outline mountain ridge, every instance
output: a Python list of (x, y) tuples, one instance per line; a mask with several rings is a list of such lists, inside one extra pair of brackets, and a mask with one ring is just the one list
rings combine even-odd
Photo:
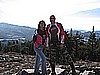
[(26, 38), (27, 40), (31, 40), (32, 38), (33, 33), (34, 35), (34, 30), (37, 28), (33, 28), (26, 26), (21, 26), (12, 24), (4, 23), (0, 23), (0, 31), (1, 35), (0, 33), (0, 38), (6, 39), (11, 38), (15, 38), (13, 39), (18, 38)]
[[(0, 23), (0, 38), (3, 39), (14, 39), (25, 38), (27, 40), (32, 40), (32, 35), (33, 37), (34, 31), (37, 29), (35, 28), (34, 28), (26, 26), (21, 26), (12, 24), (4, 23)], [(85, 36), (83, 37), (89, 37), (91, 31), (82, 30), (72, 30), (72, 34), (76, 34), (77, 31), (78, 31), (80, 35), (81, 33)], [(97, 38), (100, 38), (100, 31), (95, 31)], [(70, 34), (70, 29), (65, 29), (66, 32), (67, 30)]]

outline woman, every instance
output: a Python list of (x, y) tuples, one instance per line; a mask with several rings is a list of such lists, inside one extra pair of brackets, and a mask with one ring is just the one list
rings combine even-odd
[(43, 20), (39, 22), (37, 32), (37, 37), (35, 42), (34, 43), (34, 50), (36, 53), (36, 57), (35, 70), (34, 71), (35, 75), (39, 75), (39, 69), (40, 61), (40, 57), (42, 60), (42, 69), (41, 67), (42, 71), (42, 74), (45, 75), (46, 73), (46, 58), (42, 50), (43, 50), (44, 45), (45, 41), (44, 38), (45, 40), (45, 25), (46, 27), (45, 20), (44, 22)]

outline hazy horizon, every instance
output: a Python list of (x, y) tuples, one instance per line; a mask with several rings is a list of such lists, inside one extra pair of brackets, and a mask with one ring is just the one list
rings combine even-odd
[(69, 29), (73, 28), (71, 29), (82, 30), (89, 30), (91, 31), (94, 25), (95, 29), (96, 30), (100, 30), (100, 0), (85, 0), (87, 1), (79, 0), (58, 0), (60, 1), (56, 0), (0, 0), (0, 22), (4, 22), (6, 23), (18, 25), (23, 26), (27, 26), (37, 28), (37, 26), (40, 20), (43, 20), (47, 23), (45, 24), (49, 24), (50, 23), (49, 18), (51, 14), (52, 16), (52, 14), (56, 16), (56, 21), (62, 23), (62, 24), (64, 28), (65, 29)]

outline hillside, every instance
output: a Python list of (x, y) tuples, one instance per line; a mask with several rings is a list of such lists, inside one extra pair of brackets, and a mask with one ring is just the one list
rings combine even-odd
[[(6, 39), (11, 38), (15, 38), (13, 39), (20, 38), (26, 38), (26, 40), (31, 40), (32, 38), (32, 36), (34, 33), (35, 28), (28, 27), (24, 26), (15, 25), (6, 23), (0, 23), (0, 38)], [(77, 32), (78, 31), (79, 34), (83, 33), (81, 34), (84, 35), (85, 38), (87, 38), (91, 35), (90, 34), (91, 31), (80, 30), (73, 30), (72, 33), (74, 36)], [(100, 38), (100, 31), (95, 31), (96, 37), (96, 38)], [(66, 29), (67, 32), (68, 30), (70, 34), (70, 30), (69, 29)]]
[(31, 40), (32, 38), (32, 36), (34, 32), (35, 28), (28, 27), (24, 26), (15, 25), (6, 23), (0, 23), (0, 38), (6, 39), (11, 38), (26, 38), (26, 40)]

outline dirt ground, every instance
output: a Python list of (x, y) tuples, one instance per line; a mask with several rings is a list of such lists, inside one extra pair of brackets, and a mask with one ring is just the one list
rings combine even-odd
[[(24, 53), (24, 55), (17, 53), (13, 52), (10, 52), (6, 53), (0, 54), (0, 75), (7, 74), (11, 75), (19, 72), (20, 70), (25, 69), (34, 69), (35, 60), (35, 56), (31, 55), (25, 55)], [(86, 70), (93, 70), (98, 69), (100, 72), (100, 62), (96, 62), (86, 61), (79, 60), (81, 61), (76, 61), (74, 64), (78, 73), (79, 71), (80, 73), (85, 71)], [(58, 73), (58, 74), (66, 69), (70, 72), (71, 72), (71, 69), (69, 65), (56, 65), (56, 70), (57, 68), (56, 73)], [(47, 60), (47, 68), (50, 68), (49, 62)]]

